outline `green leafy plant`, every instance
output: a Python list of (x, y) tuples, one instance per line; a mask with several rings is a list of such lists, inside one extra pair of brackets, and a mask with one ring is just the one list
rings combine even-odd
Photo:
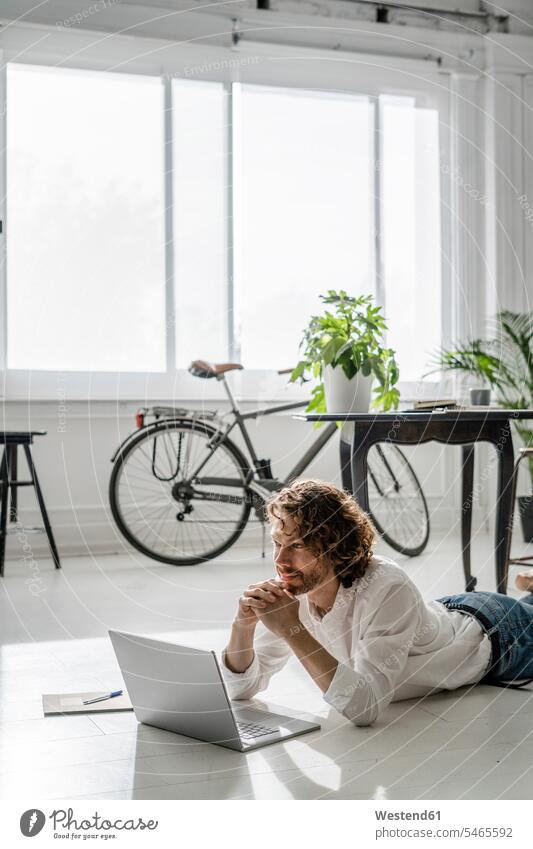
[[(496, 315), (496, 329), (493, 338), (485, 339), (476, 338), (465, 343), (459, 344), (450, 350), (440, 350), (434, 360), (435, 370), (464, 372), (481, 379), (495, 391), (497, 400), (502, 407), (510, 409), (529, 409), (533, 407), (533, 313), (517, 313), (504, 309)], [(533, 428), (525, 422), (515, 421), (516, 430), (525, 447), (533, 447)], [(529, 469), (533, 488), (533, 458), (528, 458)]]
[(325, 310), (324, 314), (312, 316), (304, 331), (300, 345), (301, 359), (290, 375), (290, 382), (305, 382), (311, 379), (319, 379), (320, 383), (313, 389), (311, 400), (306, 408), (308, 412), (325, 412), (326, 408), (323, 381), (325, 367), (341, 368), (348, 379), (352, 378), (360, 371), (365, 376), (373, 375), (378, 385), (372, 390), (375, 395), (371, 406), (387, 411), (398, 406), (399, 392), (395, 385), (398, 381), (399, 373), (393, 350), (383, 345), (383, 336), (387, 326), (380, 307), (374, 305), (372, 296), (351, 297), (344, 291), (328, 290), (327, 295), (319, 296), (324, 304), (331, 308)]

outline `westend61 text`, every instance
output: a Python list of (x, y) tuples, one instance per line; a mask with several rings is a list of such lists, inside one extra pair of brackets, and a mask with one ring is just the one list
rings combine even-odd
[(379, 810), (375, 810), (376, 819), (381, 820), (431, 820), (429, 821), (436, 820), (440, 821), (440, 811), (426, 810), (419, 812), (414, 812), (404, 811), (394, 812)]

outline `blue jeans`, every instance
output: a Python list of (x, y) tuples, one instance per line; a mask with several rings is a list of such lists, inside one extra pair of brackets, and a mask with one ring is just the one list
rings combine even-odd
[(475, 616), (483, 629), (491, 638), (492, 656), (487, 673), (482, 680), (486, 683), (510, 682), (525, 679), (533, 679), (533, 593), (518, 600), (503, 594), (478, 591), (443, 597), (437, 600), (451, 609), (461, 610)]

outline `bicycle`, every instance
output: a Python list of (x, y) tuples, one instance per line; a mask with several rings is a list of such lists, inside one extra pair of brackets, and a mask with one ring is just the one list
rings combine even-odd
[[(285, 478), (281, 480), (274, 477), (269, 459), (259, 459), (244, 423), (258, 417), (301, 408), (307, 401), (293, 402), (247, 412), (240, 411), (226, 378), (226, 373), (243, 367), (237, 364), (212, 364), (197, 359), (188, 369), (196, 377), (222, 381), (231, 409), (222, 415), (212, 411), (160, 406), (140, 408), (136, 414), (137, 429), (124, 440), (112, 457), (113, 467), (109, 487), (110, 506), (114, 520), (125, 539), (141, 552), (158, 561), (173, 565), (194, 565), (218, 557), (235, 543), (248, 523), (252, 509), (263, 528), (263, 553), (264, 557), (265, 504), (272, 495), (301, 475), (338, 429), (335, 422), (327, 425)], [(371, 449), (368, 461), (370, 514), (375, 526), (386, 542), (398, 552), (411, 556), (419, 555), (427, 544), (430, 528), (426, 499), (416, 475), (404, 454), (397, 446), (384, 443)], [(249, 457), (228, 437), (236, 426), (239, 430)]]

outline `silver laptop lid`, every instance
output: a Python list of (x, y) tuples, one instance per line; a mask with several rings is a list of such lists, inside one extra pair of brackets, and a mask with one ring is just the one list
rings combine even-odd
[(136, 717), (141, 722), (208, 742), (218, 743), (238, 749), (242, 747), (219, 666), (214, 652), (195, 649), (129, 633), (110, 630), (109, 633)]

